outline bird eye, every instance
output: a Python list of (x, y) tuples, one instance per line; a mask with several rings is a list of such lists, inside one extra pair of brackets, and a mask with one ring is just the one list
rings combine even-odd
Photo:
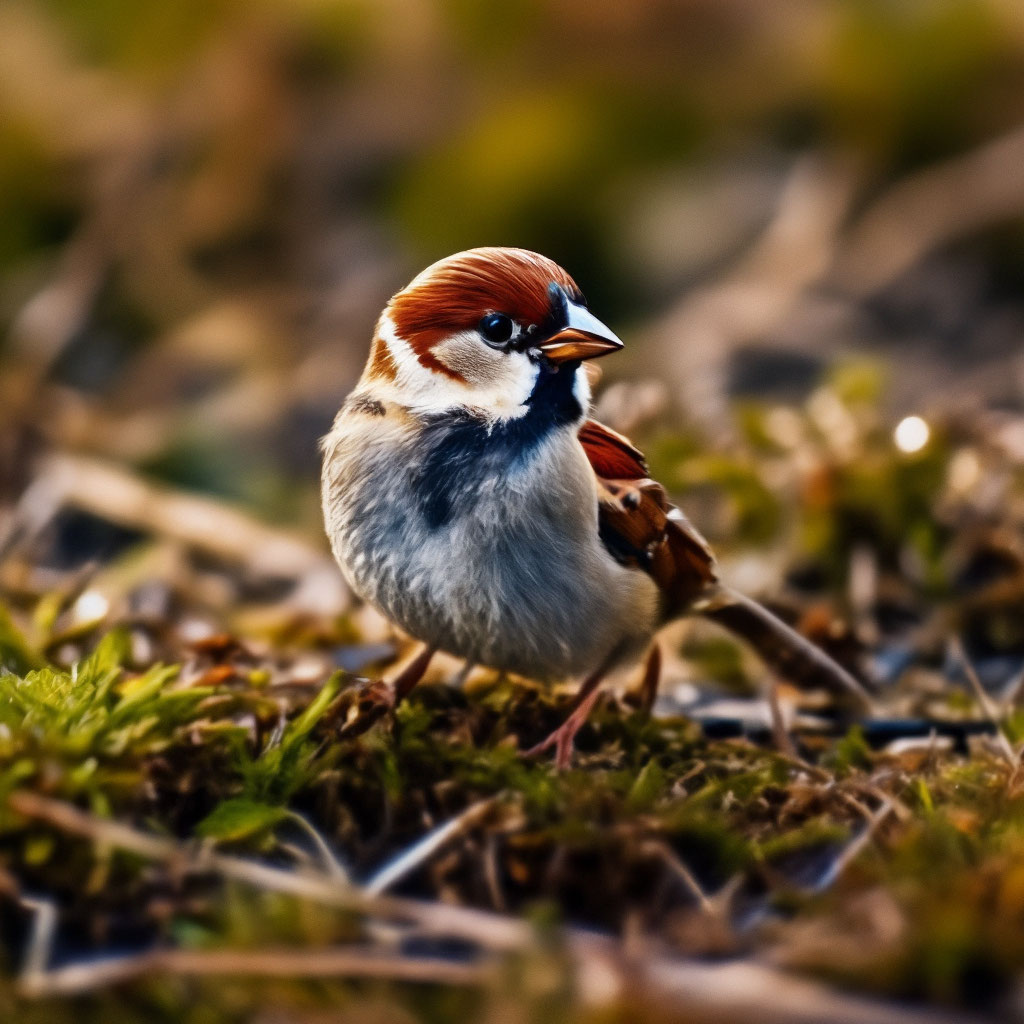
[(499, 313), (491, 313), (482, 318), (479, 325), (480, 332), (486, 342), (493, 346), (500, 346), (509, 340), (513, 334), (514, 324), (509, 316)]

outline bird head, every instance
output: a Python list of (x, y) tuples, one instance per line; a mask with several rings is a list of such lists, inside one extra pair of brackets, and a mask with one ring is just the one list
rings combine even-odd
[(581, 291), (566, 271), (546, 257), (523, 249), (490, 247), (464, 251), (431, 265), (391, 299), (380, 318), (362, 384), (372, 391), (421, 412), (430, 413), (468, 408), (495, 419), (524, 415), (541, 378), (558, 372), (583, 409), (588, 405), (589, 393), (585, 375), (577, 372), (581, 362), (621, 349), (623, 343), (587, 309)]

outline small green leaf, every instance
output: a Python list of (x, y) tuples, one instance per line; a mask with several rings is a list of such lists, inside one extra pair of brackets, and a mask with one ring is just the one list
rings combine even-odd
[(630, 809), (638, 811), (646, 810), (650, 808), (665, 788), (665, 773), (655, 759), (647, 760), (643, 768), (637, 776), (627, 796), (627, 804)]
[(288, 747), (294, 743), (301, 742), (317, 723), (339, 692), (345, 674), (339, 671), (334, 673), (325, 683), (316, 697), (304, 711), (288, 726), (282, 739), (282, 747)]
[(935, 810), (931, 792), (926, 781), (922, 778), (917, 778), (915, 782), (914, 786), (918, 800), (926, 817), (931, 817)]
[(50, 835), (30, 836), (26, 841), (23, 851), (23, 858), (26, 864), (33, 866), (39, 866), (48, 862), (54, 851), (55, 847), (54, 837)]
[(114, 629), (105, 635), (91, 654), (75, 666), (76, 681), (82, 684), (105, 685), (106, 677), (120, 675), (123, 663), (127, 659), (130, 649), (130, 641), (127, 633), (120, 629)]
[(4, 605), (0, 603), (0, 668), (21, 675), (31, 669), (40, 667), (43, 661), (33, 650), (12, 619), (8, 610)]
[(164, 666), (159, 664), (150, 668), (147, 672), (124, 685), (121, 691), (121, 698), (111, 714), (112, 721), (121, 722), (133, 712), (161, 693), (165, 685), (178, 675), (178, 666)]
[(838, 776), (843, 777), (856, 768), (865, 769), (871, 767), (871, 749), (866, 740), (862, 729), (858, 726), (853, 726), (848, 732), (836, 745), (832, 759), (832, 767)]
[(240, 841), (267, 832), (289, 816), (287, 809), (243, 798), (234, 798), (222, 802), (199, 824), (197, 831), (199, 835), (221, 841)]

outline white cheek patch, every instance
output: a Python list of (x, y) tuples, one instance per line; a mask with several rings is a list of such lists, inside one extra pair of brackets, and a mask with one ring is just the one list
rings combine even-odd
[(394, 401), (422, 412), (440, 412), (459, 407), (475, 407), (496, 418), (518, 417), (527, 411), (526, 401), (533, 389), (539, 368), (522, 352), (505, 353), (489, 348), (474, 331), (455, 333), (434, 347), (433, 355), (465, 380), (459, 381), (424, 366), (408, 343), (398, 336), (391, 317), (383, 316), (378, 330), (396, 365), (396, 380), (387, 386)]
[(465, 403), (466, 388), (463, 384), (424, 366), (412, 348), (397, 333), (392, 319), (386, 315), (381, 318), (378, 329), (381, 337), (393, 359), (396, 371), (394, 382), (387, 387), (392, 391), (394, 400), (400, 404), (412, 406)]
[(573, 387), (573, 393), (579, 403), (582, 410), (585, 416), (589, 414), (591, 402), (591, 389), (588, 375), (581, 366), (576, 372)]
[(471, 387), (488, 389), (500, 386), (508, 373), (507, 362), (509, 356), (482, 343), (476, 332), (467, 331), (449, 336), (434, 347), (433, 354), (441, 362), (462, 376)]
[(467, 381), (475, 403), (499, 415), (520, 416), (525, 410), (524, 404), (532, 392), (538, 375), (538, 367), (524, 353), (499, 351), (485, 344), (475, 331), (459, 333), (444, 340), (434, 348), (434, 355), (442, 362), (457, 372)]

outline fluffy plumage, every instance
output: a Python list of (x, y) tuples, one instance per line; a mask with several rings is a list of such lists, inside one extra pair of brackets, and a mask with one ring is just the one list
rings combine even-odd
[[(475, 663), (545, 678), (589, 674), (591, 689), (602, 670), (641, 653), (662, 623), (698, 604), (730, 625), (729, 615), (751, 616), (775, 638), (787, 627), (719, 588), (707, 545), (649, 474), (643, 456), (626, 438), (586, 417), (591, 395), (579, 361), (620, 348), (622, 343), (589, 312), (573, 279), (551, 260), (526, 250), (485, 248), (458, 254), (428, 268), (391, 299), (379, 320), (365, 372), (323, 442), (323, 509), (332, 550), (355, 591), (412, 636)], [(796, 638), (797, 662), (822, 669)]]
[(356, 591), (409, 633), (431, 645), (475, 662), (538, 677), (561, 677), (591, 672), (605, 661), (638, 653), (649, 639), (659, 604), (656, 587), (646, 575), (621, 565), (607, 552), (598, 535), (596, 482), (582, 449), (564, 428), (551, 430), (524, 450), (517, 447), (518, 425), (489, 429), (484, 421), (468, 415), (411, 424), (400, 408), (389, 408), (384, 419), (344, 414), (329, 439), (325, 467), (325, 512), (334, 552)]
[[(616, 558), (603, 539), (598, 524), (599, 484), (578, 434), (590, 402), (586, 379), (575, 360), (553, 365), (538, 349), (564, 328), (552, 284), (573, 304), (583, 301), (578, 288), (566, 272), (544, 257), (521, 250), (476, 249), (429, 267), (391, 300), (382, 316), (366, 371), (324, 442), (324, 517), (336, 557), (356, 591), (414, 637), (472, 661), (537, 676), (554, 677), (584, 673), (640, 652), (661, 620), (659, 587), (648, 573)], [(475, 329), (485, 314), (506, 313), (515, 325), (509, 348), (499, 351), (484, 342)]]

